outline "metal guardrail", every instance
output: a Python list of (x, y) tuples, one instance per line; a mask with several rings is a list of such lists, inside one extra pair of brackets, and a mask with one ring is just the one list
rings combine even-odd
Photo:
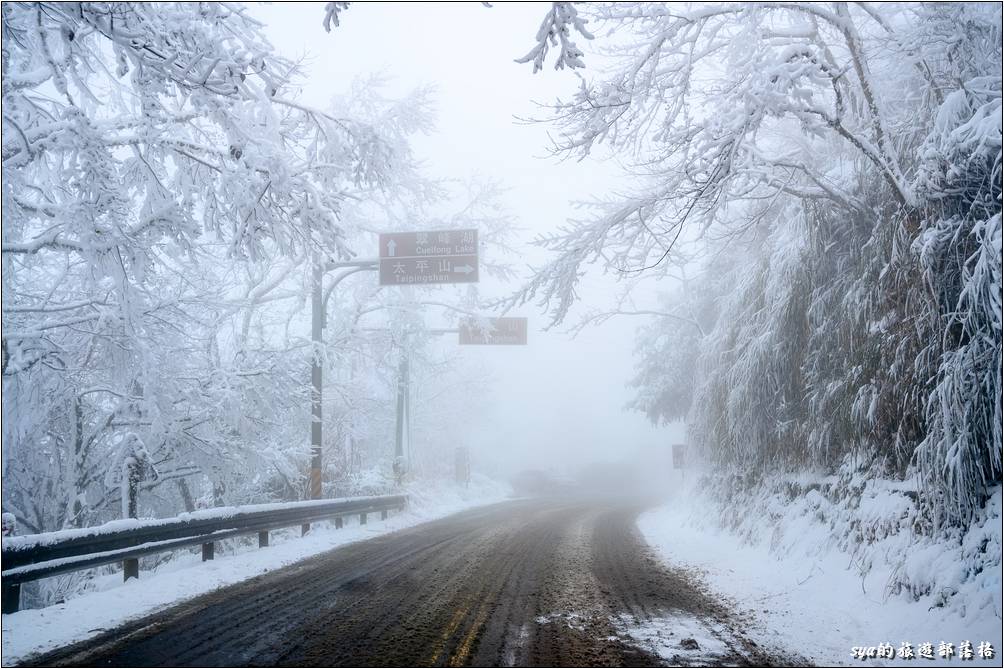
[(342, 528), (342, 516), (359, 514), (361, 523), (365, 523), (369, 513), (380, 512), (385, 519), (389, 510), (403, 508), (407, 502), (406, 494), (323, 501), (310, 501), (279, 506), (270, 504), (240, 507), (232, 514), (216, 517), (176, 518), (128, 528), (102, 531), (100, 527), (74, 532), (19, 536), (4, 539), (2, 550), (2, 613), (12, 613), (20, 608), (20, 587), (22, 583), (60, 574), (122, 561), (124, 578), (139, 577), (139, 557), (202, 544), (202, 561), (213, 559), (215, 541), (258, 532), (260, 547), (268, 546), (270, 530), (300, 525), (304, 535), (308, 532), (311, 523), (334, 518), (336, 528)]

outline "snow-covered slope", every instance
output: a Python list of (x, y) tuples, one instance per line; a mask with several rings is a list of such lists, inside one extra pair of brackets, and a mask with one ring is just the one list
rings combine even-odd
[[(1002, 598), (1001, 561), (1001, 491), (999, 486), (981, 515), (964, 535), (945, 535), (938, 541), (919, 537), (910, 530), (912, 502), (896, 485), (874, 479), (861, 483), (860, 495), (849, 504), (833, 503), (817, 482), (803, 482), (797, 495), (791, 497), (766, 487), (743, 506), (716, 502), (693, 474), (681, 482), (665, 505), (642, 515), (637, 523), (643, 535), (670, 566), (696, 570), (712, 590), (734, 601), (738, 610), (757, 621), (750, 634), (769, 644), (781, 644), (821, 665), (956, 664), (967, 640), (973, 649), (973, 664), (1000, 666)], [(919, 658), (922, 644), (931, 643), (934, 661), (901, 658), (898, 653), (905, 642)], [(990, 643), (994, 658), (980, 658), (980, 643)], [(942, 643), (952, 644), (954, 654), (947, 659), (938, 654)], [(881, 649), (896, 655), (892, 660), (876, 657)], [(856, 646), (867, 657), (863, 660), (852, 655)]]

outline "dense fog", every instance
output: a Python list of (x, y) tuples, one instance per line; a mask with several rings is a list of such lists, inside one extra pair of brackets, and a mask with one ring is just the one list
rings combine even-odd
[[(985, 569), (999, 575), (1001, 468), (1001, 10), (999, 4), (886, 4), (436, 3), (218, 4), (4, 3), (3, 13), (3, 509), (6, 534), (31, 535), (254, 504), (406, 493), (414, 499), (498, 488), (517, 496), (699, 496), (713, 521), (747, 539), (771, 535), (774, 549), (803, 520), (867, 574), (874, 564), (896, 564), (888, 592), (954, 610)], [(31, 587), (32, 604), (51, 604), (92, 587), (80, 574)], [(495, 318), (526, 319), (526, 341), (500, 341)], [(951, 574), (910, 558), (920, 545), (962, 568)], [(440, 279), (431, 279), (425, 254), (439, 262)]]

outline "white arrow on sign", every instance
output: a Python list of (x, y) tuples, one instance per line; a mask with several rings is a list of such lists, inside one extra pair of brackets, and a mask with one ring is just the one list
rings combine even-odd
[(396, 242), (392, 239), (387, 242), (388, 256), (393, 257), (395, 256)]
[(453, 269), (454, 272), (458, 272), (466, 274), (469, 274), (475, 271), (475, 268), (466, 264), (458, 266)]

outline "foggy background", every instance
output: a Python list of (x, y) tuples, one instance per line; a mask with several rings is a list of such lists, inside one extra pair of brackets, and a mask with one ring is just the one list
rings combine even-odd
[[(988, 3), (680, 4), (645, 3), (415, 4), (9, 3), (3, 5), (3, 400), (0, 404), (4, 569), (2, 665), (77, 642), (55, 663), (37, 655), (27, 665), (144, 664), (132, 658), (192, 665), (315, 661), (329, 666), (542, 665), (836, 666), (859, 660), (924, 658), (998, 661), (1001, 645), (1002, 383), (1001, 5)], [(379, 232), (479, 228), (481, 283), (383, 288), (372, 272)], [(458, 315), (502, 316), (529, 318), (528, 346), (458, 345)], [(358, 266), (323, 278), (322, 253)], [(620, 308), (636, 314), (589, 328), (588, 321)], [(519, 301), (534, 293), (552, 300), (546, 309)], [(646, 417), (688, 424), (652, 427)]]
[[(386, 94), (395, 97), (422, 85), (434, 85), (438, 118), (434, 133), (413, 139), (416, 154), (433, 178), (463, 178), (474, 173), (497, 180), (506, 191), (501, 200), (512, 213), (520, 257), (513, 259), (522, 279), (528, 275), (527, 265), (541, 265), (548, 254), (529, 243), (536, 235), (551, 232), (577, 213), (571, 203), (605, 197), (622, 178), (617, 162), (606, 154), (579, 162), (560, 161), (547, 155), (549, 125), (518, 121), (547, 115), (536, 105), (569, 95), (579, 85), (579, 74), (547, 67), (533, 75), (531, 65), (514, 63), (533, 45), (534, 35), (550, 3), (513, 3), (486, 8), (479, 3), (357, 3), (341, 14), (341, 25), (327, 34), (322, 27), (323, 5), (306, 3), (280, 3), (252, 7), (278, 51), (291, 59), (305, 58), (303, 102), (325, 108), (333, 96), (346, 91), (354, 78), (380, 73), (387, 77)], [(633, 374), (633, 338), (641, 317), (620, 317), (586, 329), (573, 339), (563, 332), (582, 310), (579, 305), (564, 325), (543, 332), (549, 319), (530, 303), (508, 314), (529, 317), (528, 346), (462, 346), (458, 353), (472, 368), (484, 367), (490, 380), (481, 398), (473, 398), (466, 432), (475, 470), (505, 476), (525, 467), (542, 468), (560, 474), (573, 473), (584, 463), (661, 458), (671, 444), (684, 439), (683, 424), (655, 428), (640, 412), (623, 410), (633, 391), (625, 385)], [(616, 292), (615, 277), (594, 272), (583, 278), (580, 295), (590, 307), (610, 304)], [(484, 276), (479, 287), (484, 296), (499, 297), (518, 288), (519, 281), (505, 284)], [(584, 44), (590, 75), (603, 70), (603, 59), (591, 43)], [(454, 336), (445, 336), (439, 346), (457, 349)], [(375, 249), (359, 249), (360, 257), (376, 257)], [(653, 297), (637, 291), (632, 298), (641, 301)]]

